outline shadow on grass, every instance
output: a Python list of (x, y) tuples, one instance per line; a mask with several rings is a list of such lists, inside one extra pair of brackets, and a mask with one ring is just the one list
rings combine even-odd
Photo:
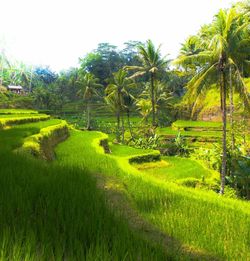
[(0, 157), (0, 241), (1, 249), (0, 256), (1, 260), (125, 260), (206, 260), (205, 256), (198, 253), (193, 254), (183, 250), (183, 246), (175, 239), (167, 240), (168, 247), (164, 248), (159, 240), (159, 235), (163, 235), (163, 241), (168, 237), (161, 232), (152, 229), (148, 226), (137, 229), (130, 223), (136, 220), (128, 220), (111, 209), (106, 195), (97, 188), (95, 179), (80, 169), (63, 167), (56, 164), (50, 164), (29, 158), (1, 152)]
[(21, 146), (25, 137), (38, 133), (40, 129), (39, 127), (25, 127), (25, 125), (22, 125), (22, 128), (18, 127), (19, 128), (12, 128), (4, 130), (0, 130), (0, 150), (3, 151), (10, 151)]
[[(96, 175), (98, 187), (104, 190), (108, 203), (112, 208), (117, 210), (128, 223), (130, 228), (137, 233), (141, 235), (141, 237), (151, 244), (161, 246), (167, 257), (171, 260), (218, 260), (220, 259), (209, 253), (204, 250), (194, 248), (183, 244), (178, 240), (168, 235), (146, 220), (142, 217), (133, 205), (126, 196), (126, 189), (123, 184), (116, 179), (99, 174)], [(151, 208), (157, 208), (156, 201), (152, 201)], [(148, 209), (149, 200), (146, 204)]]
[(1, 260), (83, 260), (164, 260), (165, 256), (160, 247), (152, 246), (129, 229), (125, 221), (120, 217), (116, 215), (107, 206), (103, 193), (96, 188), (95, 179), (78, 169), (61, 167), (55, 164), (49, 164), (32, 159), (7, 153), (0, 153), (0, 209), (1, 213), (0, 220), (0, 239), (1, 251), (0, 256)]

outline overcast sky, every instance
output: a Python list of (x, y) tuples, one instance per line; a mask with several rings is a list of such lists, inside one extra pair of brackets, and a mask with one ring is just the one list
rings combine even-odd
[(176, 56), (182, 42), (191, 34), (195, 34), (204, 23), (209, 23), (212, 19), (214, 14), (221, 8), (230, 7), (231, 3), (237, 1), (227, 0), (0, 0), (1, 13), (0, 18), (0, 50), (4, 47), (12, 56), (29, 64), (35, 64), (48, 65), (54, 70), (68, 69), (71, 66), (77, 66), (78, 62), (78, 58), (83, 56), (88, 52), (96, 48), (98, 43), (103, 42), (108, 42), (115, 45), (120, 46), (125, 42), (129, 40), (136, 40), (145, 41), (150, 38), (157, 45), (162, 43), (162, 52), (164, 55), (168, 53), (172, 59)]

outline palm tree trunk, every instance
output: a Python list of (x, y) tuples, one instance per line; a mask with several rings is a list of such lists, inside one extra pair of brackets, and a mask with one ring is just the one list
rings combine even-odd
[(87, 104), (87, 130), (90, 130), (91, 126), (90, 128), (90, 105), (88, 101)]
[(117, 141), (120, 142), (120, 128), (121, 112), (121, 95), (119, 89), (118, 92), (118, 101), (117, 116)]
[(130, 112), (128, 108), (127, 113), (127, 117), (129, 129), (132, 141), (133, 140), (134, 142), (134, 138), (131, 126), (130, 117)]
[(245, 105), (243, 101), (243, 127), (244, 125), (243, 132), (243, 144), (246, 149), (247, 144), (246, 143), (246, 130), (247, 130), (246, 126), (247, 126), (246, 118)]
[(121, 114), (121, 118), (122, 128), (122, 143), (124, 143), (124, 135), (125, 131), (124, 126), (124, 119), (123, 114)]
[(235, 148), (235, 144), (234, 127), (234, 118), (233, 120), (234, 108), (233, 93), (232, 76), (232, 69), (230, 65), (229, 70), (230, 90), (229, 94), (230, 104), (230, 119), (231, 135), (231, 144), (233, 152)]
[(120, 142), (120, 112), (118, 108), (116, 116), (117, 120), (117, 130), (116, 137), (118, 142)]
[(221, 183), (220, 194), (224, 194), (225, 184), (226, 169), (227, 161), (227, 153), (226, 134), (226, 128), (227, 124), (226, 113), (226, 77), (224, 68), (223, 68), (220, 73), (220, 84), (221, 104), (222, 115), (223, 129), (222, 148), (222, 159), (221, 178)]
[(154, 92), (154, 75), (152, 72), (150, 76), (151, 78), (151, 96), (152, 112), (152, 126), (156, 126), (155, 115), (155, 99), (154, 95), (155, 97)]

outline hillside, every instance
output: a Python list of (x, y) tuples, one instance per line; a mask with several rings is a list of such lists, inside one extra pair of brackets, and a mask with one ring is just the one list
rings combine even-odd
[[(176, 157), (161, 157), (158, 150), (137, 149), (117, 144), (110, 144), (109, 149), (110, 153), (106, 154), (102, 145), (108, 146), (108, 135), (94, 131), (80, 131), (68, 126), (63, 120), (49, 118), (34, 122), (30, 115), (39, 113), (13, 110), (13, 120), (19, 115), (27, 119), (25, 123), (15, 120), (15, 124), (7, 125), (0, 132), (0, 155), (2, 164), (0, 165), (1, 195), (0, 199), (1, 213), (0, 224), (1, 228), (0, 241), (3, 247), (0, 256), (1, 260), (44, 260), (65, 258), (75, 260), (95, 260), (101, 257), (101, 260), (217, 260), (248, 260), (250, 251), (249, 246), (250, 208), (248, 202), (220, 196), (206, 187), (216, 185), (220, 173), (208, 169), (196, 160)], [(184, 122), (177, 122), (175, 126), (183, 126)], [(6, 113), (1, 115), (0, 120), (5, 120)], [(209, 127), (218, 127), (211, 123)], [(50, 159), (50, 164), (44, 161)], [(12, 114), (8, 114), (10, 120)], [(194, 122), (188, 124), (194, 126)]]
[[(209, 90), (203, 95), (201, 97), (197, 107), (197, 119), (207, 121), (221, 121), (220, 102), (220, 95), (218, 90), (215, 85), (214, 87)], [(234, 95), (234, 99), (235, 113), (236, 115), (242, 112), (243, 110), (243, 105), (242, 100), (239, 95), (239, 94), (235, 93)], [(249, 78), (245, 80), (245, 82), (249, 92), (250, 94), (250, 78)], [(227, 101), (228, 107), (229, 105), (229, 99), (228, 97)]]

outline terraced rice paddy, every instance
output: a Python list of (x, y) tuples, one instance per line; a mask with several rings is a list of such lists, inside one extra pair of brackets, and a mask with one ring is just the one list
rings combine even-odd
[[(184, 187), (179, 181), (185, 179), (207, 180), (217, 178), (215, 173), (208, 170), (198, 162), (177, 157), (163, 157), (159, 160), (146, 162), (158, 153), (152, 150), (143, 150), (111, 144), (111, 154), (105, 154), (100, 141), (108, 139), (107, 135), (100, 132), (90, 132), (71, 129), (69, 137), (64, 141), (57, 140), (53, 133), (54, 127), (62, 123), (61, 119), (51, 119), (35, 122), (27, 118), (27, 123), (7, 126), (0, 131), (0, 230), (1, 260), (166, 260), (248, 260), (250, 251), (250, 206), (248, 202), (219, 196), (216, 192)], [(55, 147), (56, 159), (49, 163), (33, 158), (26, 154), (12, 152), (21, 147), (30, 136), (41, 133), (38, 143), (51, 138)], [(139, 157), (143, 156), (143, 162), (130, 165), (130, 157)]]

